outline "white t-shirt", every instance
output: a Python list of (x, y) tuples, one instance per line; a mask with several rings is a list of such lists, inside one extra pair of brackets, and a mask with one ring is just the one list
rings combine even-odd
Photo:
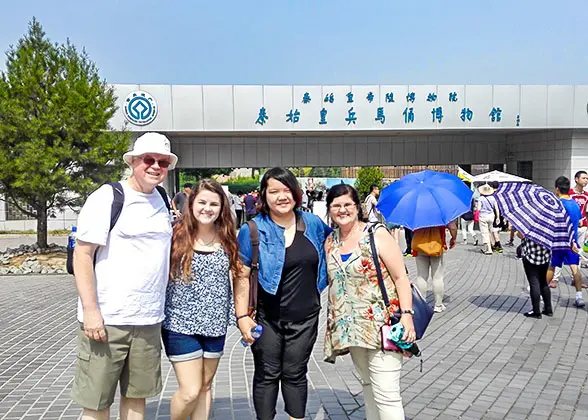
[[(111, 207), (113, 200), (113, 188), (109, 185), (104, 185), (89, 196), (78, 217), (77, 238), (82, 241), (100, 245), (96, 252), (95, 279), (98, 305), (106, 325), (151, 325), (161, 322), (164, 317), (165, 294), (169, 276), (169, 265), (172, 231), (169, 213), (159, 192), (155, 190), (150, 194), (141, 193), (131, 188), (126, 181), (121, 181), (125, 195), (124, 203), (120, 216), (112, 231), (109, 233)], [(83, 323), (83, 311), (80, 298), (78, 301), (78, 320)]]
[(369, 194), (366, 198), (365, 202), (366, 206), (368, 221), (374, 223), (380, 222), (378, 210), (375, 207), (377, 203), (377, 199), (371, 194)]

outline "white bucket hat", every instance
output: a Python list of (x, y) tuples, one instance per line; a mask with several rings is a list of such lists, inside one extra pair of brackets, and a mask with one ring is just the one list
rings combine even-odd
[(170, 156), (170, 163), (169, 170), (174, 169), (178, 159), (176, 155), (171, 152), (171, 147), (170, 140), (163, 134), (152, 132), (147, 132), (136, 139), (132, 150), (127, 152), (123, 155), (123, 159), (127, 165), (131, 166), (131, 162), (133, 157), (139, 156), (150, 153)]
[(494, 194), (495, 190), (490, 185), (486, 184), (485, 184), (478, 187), (478, 190), (481, 195), (488, 196)]

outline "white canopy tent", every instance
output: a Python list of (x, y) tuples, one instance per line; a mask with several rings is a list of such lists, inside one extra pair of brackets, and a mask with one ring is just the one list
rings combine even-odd
[(478, 175), (471, 178), (471, 183), (485, 183), (494, 181), (499, 182), (524, 183), (531, 183), (532, 181), (518, 176), (503, 172), (494, 170), (496, 171), (493, 171)]

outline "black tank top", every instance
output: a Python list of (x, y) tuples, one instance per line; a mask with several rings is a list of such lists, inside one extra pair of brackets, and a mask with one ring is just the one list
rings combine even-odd
[(304, 232), (297, 230), (292, 244), (286, 249), (285, 258), (280, 284), (275, 296), (266, 292), (263, 288), (259, 287), (258, 310), (261, 315), (268, 319), (284, 321), (298, 322), (317, 314), (320, 310), (320, 297), (317, 288), (317, 282), (319, 258), (315, 246), (304, 236)]

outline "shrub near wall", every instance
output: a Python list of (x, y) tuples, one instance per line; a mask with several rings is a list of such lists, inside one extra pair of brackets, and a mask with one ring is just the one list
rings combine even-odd
[(239, 193), (237, 192), (248, 193), (260, 188), (259, 187), (259, 178), (240, 178), (234, 179), (229, 182), (225, 182), (222, 184), (228, 186), (230, 192), (234, 194)]

